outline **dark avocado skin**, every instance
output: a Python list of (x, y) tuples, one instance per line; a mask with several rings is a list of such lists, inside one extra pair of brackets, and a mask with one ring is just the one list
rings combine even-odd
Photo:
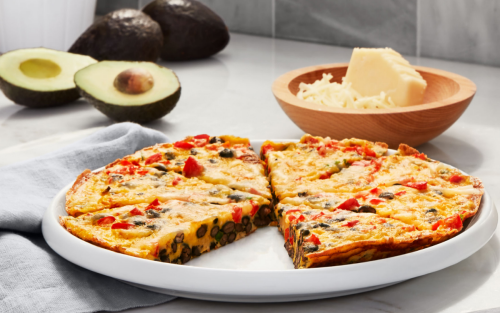
[(67, 90), (45, 91), (38, 91), (26, 89), (12, 84), (6, 81), (0, 76), (0, 88), (6, 97), (16, 103), (22, 105), (33, 108), (39, 108), (57, 106), (62, 105), (77, 100), (80, 96), (76, 88), (66, 89)]
[(88, 28), (76, 41), (69, 50), (69, 52), (91, 56), (99, 61), (106, 60), (141, 61), (148, 61), (155, 62), (159, 57), (163, 41), (163, 36), (160, 26), (148, 16), (140, 11), (132, 9), (121, 9), (107, 14), (99, 21)]
[(207, 7), (198, 1), (192, 0), (155, 0), (146, 6), (142, 11), (147, 14), (160, 25), (164, 36), (164, 40), (163, 47), (161, 51), (161, 59), (168, 61), (182, 61), (205, 58), (217, 53), (225, 48), (229, 41), (229, 33), (227, 28), (222, 19)]
[(93, 96), (77, 86), (78, 91), (82, 97), (83, 97), (97, 108), (97, 109), (110, 118), (118, 122), (129, 121), (139, 123), (146, 123), (160, 118), (171, 112), (180, 98), (181, 86), (170, 96), (159, 101), (147, 104), (134, 106), (124, 106), (106, 103), (94, 98)]

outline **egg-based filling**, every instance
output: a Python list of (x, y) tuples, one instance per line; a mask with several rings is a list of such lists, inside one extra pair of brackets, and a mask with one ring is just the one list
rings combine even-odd
[(249, 200), (237, 203), (223, 205), (203, 204), (174, 200), (162, 202), (156, 200), (149, 204), (137, 204), (85, 214), (78, 217), (61, 217), (61, 224), (71, 233), (83, 239), (112, 250), (137, 257), (171, 263), (184, 264), (192, 258), (240, 239), (255, 231), (257, 227), (255, 220), (258, 214), (268, 209), (268, 205), (259, 206), (256, 202)]

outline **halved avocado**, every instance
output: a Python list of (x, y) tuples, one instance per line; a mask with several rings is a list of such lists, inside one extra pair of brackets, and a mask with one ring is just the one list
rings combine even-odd
[(178, 78), (172, 70), (150, 62), (103, 61), (87, 67), (77, 72), (74, 77), (76, 86), (81, 95), (103, 113), (116, 121), (130, 121), (140, 123), (146, 123), (164, 116), (170, 112), (175, 106), (180, 97), (181, 88)]
[(73, 78), (75, 73), (79, 70), (89, 65), (98, 62), (91, 57), (43, 48), (34, 48), (30, 49), (22, 49), (8, 52), (0, 56), (0, 88), (7, 98), (18, 104), (30, 107), (46, 107), (59, 105), (71, 102), (81, 97), (76, 89)]

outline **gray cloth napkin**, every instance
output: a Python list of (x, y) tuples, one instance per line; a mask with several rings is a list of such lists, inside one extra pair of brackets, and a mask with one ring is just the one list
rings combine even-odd
[(71, 182), (85, 169), (95, 169), (142, 148), (161, 142), (168, 142), (168, 138), (162, 133), (131, 123), (121, 123), (103, 129), (69, 146), (49, 154), (27, 161), (0, 168), (0, 312), (93, 312), (101, 310), (117, 311), (129, 308), (154, 305), (175, 299), (174, 297), (146, 291), (82, 268), (67, 261), (51, 250), (41, 235), (41, 223), (43, 214), (58, 191)]

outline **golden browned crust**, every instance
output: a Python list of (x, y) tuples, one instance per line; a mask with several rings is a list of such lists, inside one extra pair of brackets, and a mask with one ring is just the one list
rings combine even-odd
[(399, 153), (403, 156), (412, 156), (410, 155), (418, 154), (419, 152), (418, 150), (403, 143), (401, 143), (398, 148)]
[(385, 149), (388, 149), (389, 147), (387, 143), (383, 142), (375, 142), (375, 145), (379, 146)]

